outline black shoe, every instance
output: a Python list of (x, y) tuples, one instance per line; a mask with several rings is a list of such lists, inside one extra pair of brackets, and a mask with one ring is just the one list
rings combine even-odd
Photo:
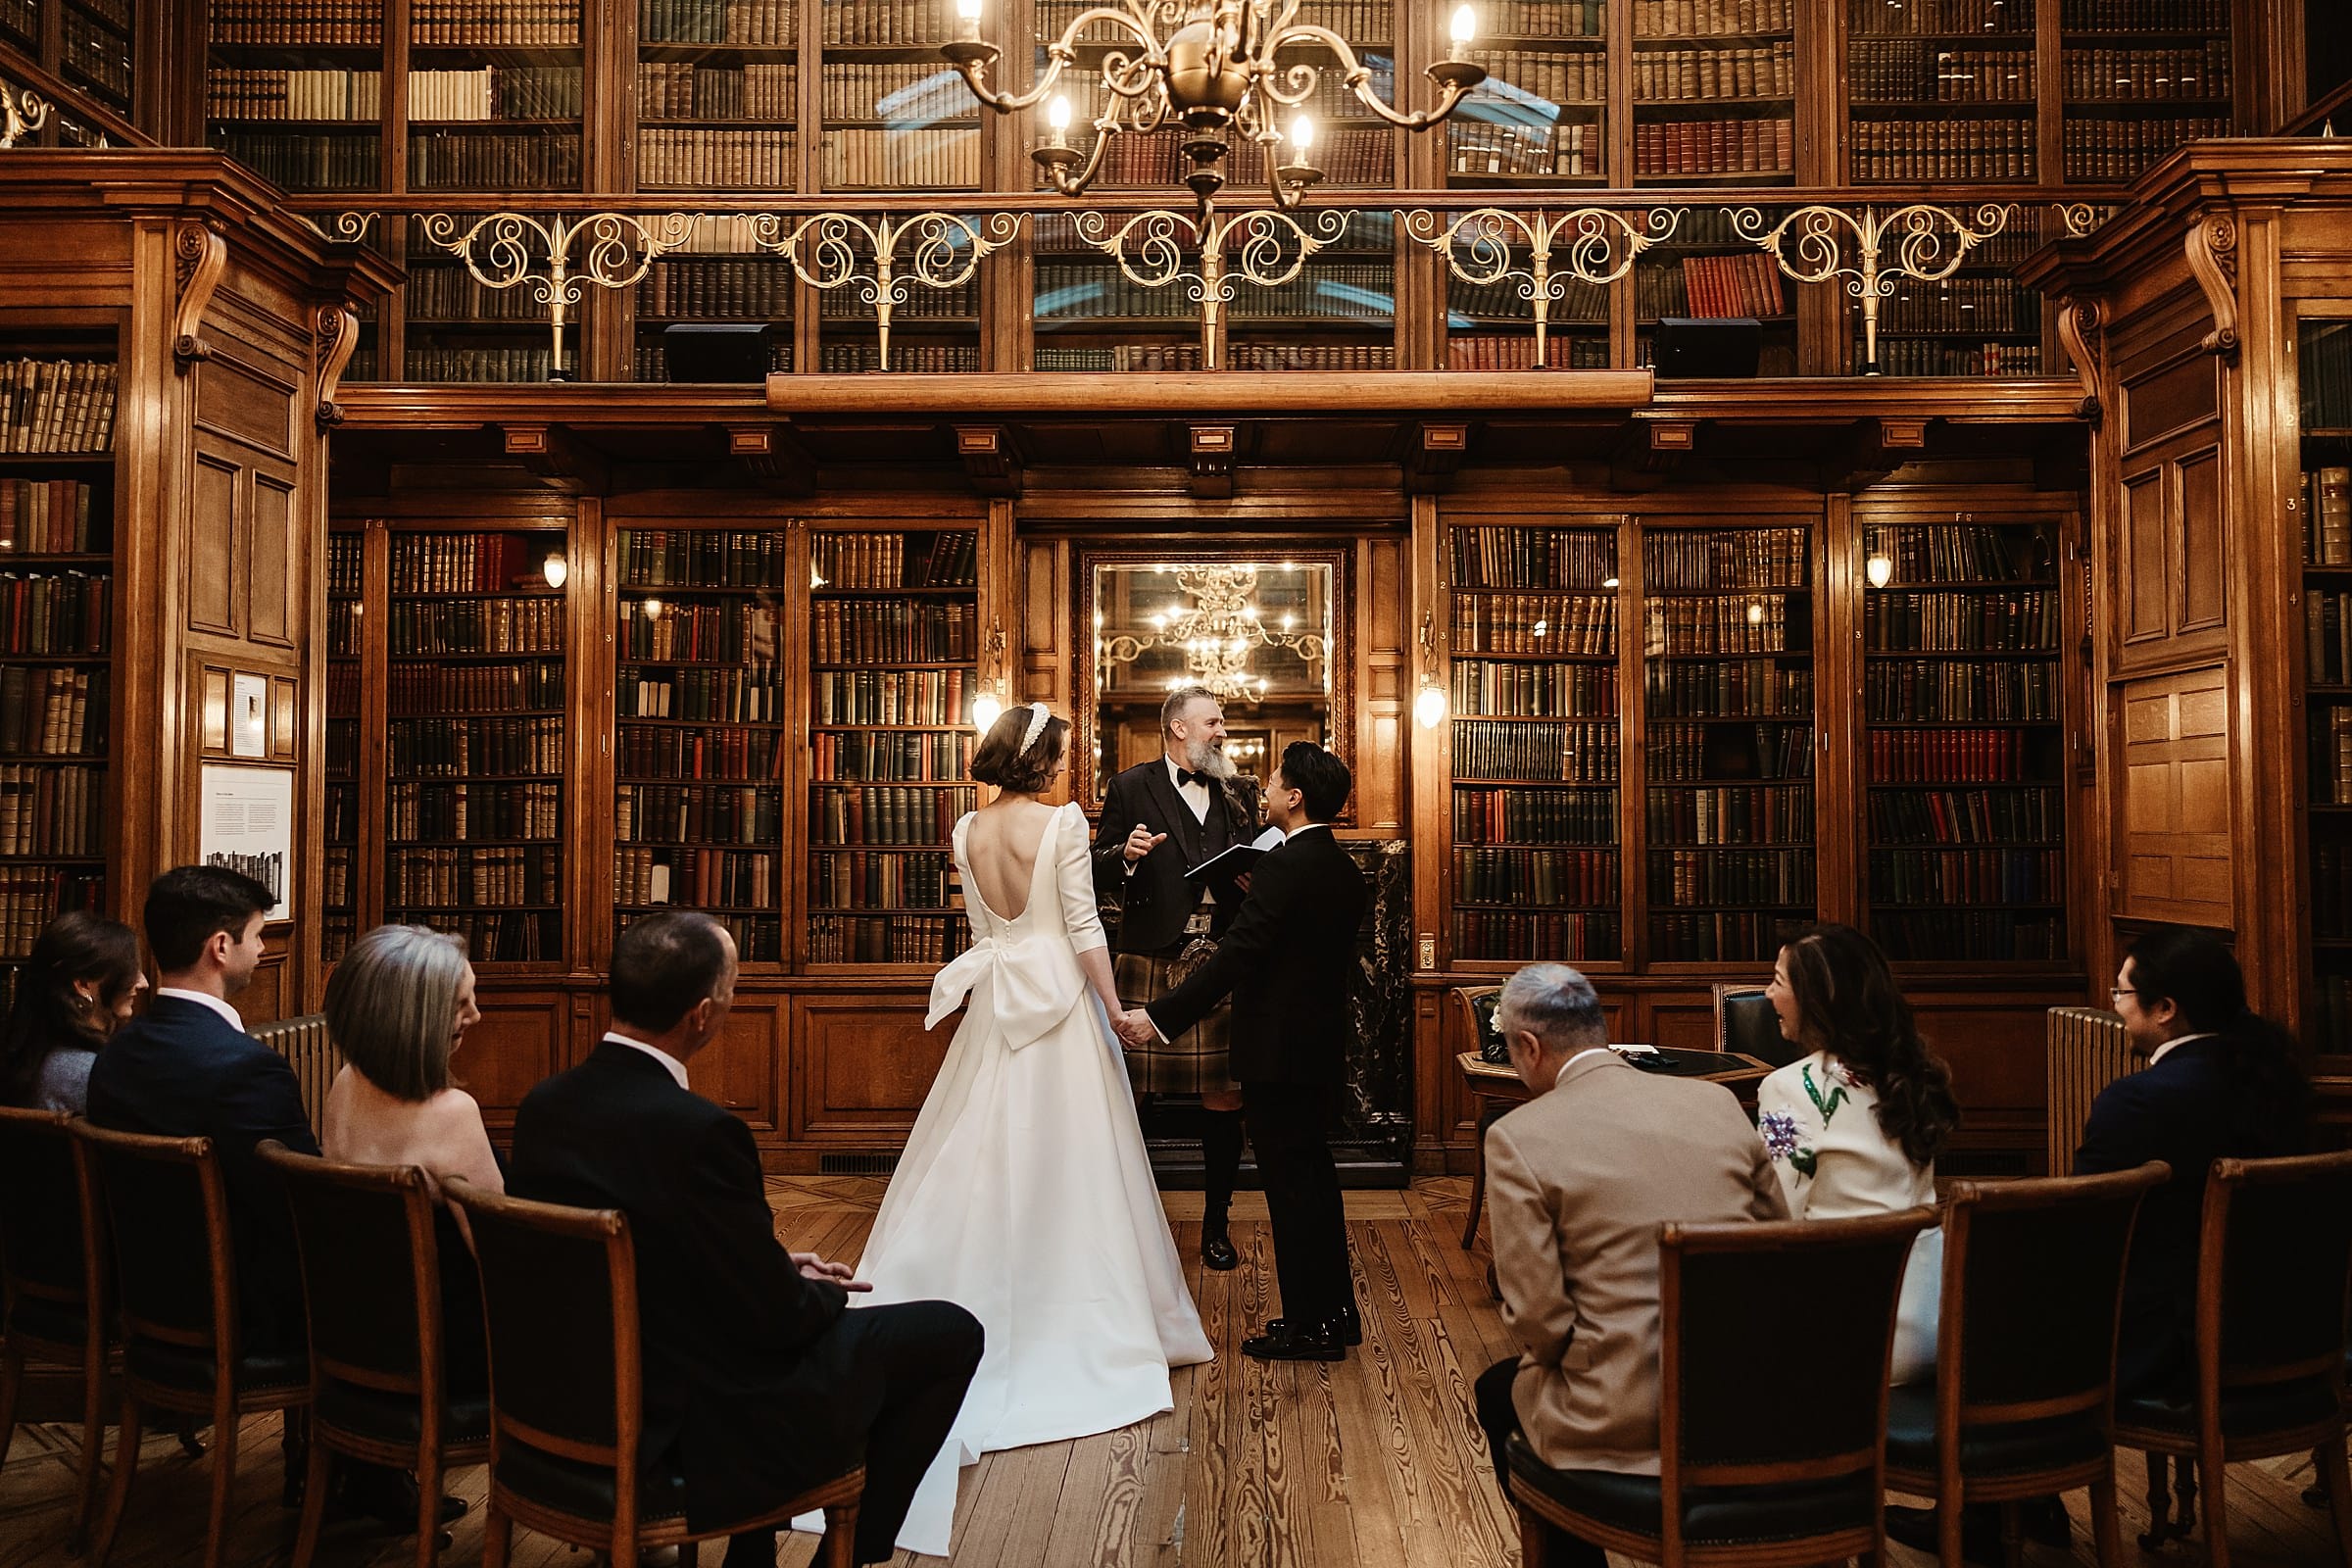
[[(1986, 1568), (2001, 1568), (2005, 1562), (1996, 1510), (1986, 1517), (1986, 1511), (1976, 1506), (1964, 1508), (1962, 1524), (1962, 1554), (1965, 1562)], [(1936, 1509), (1889, 1505), (1885, 1510), (1885, 1527), (1887, 1538), (1934, 1557), (1939, 1552), (1938, 1522)]]
[(1295, 1325), (1277, 1317), (1267, 1322), (1265, 1333), (1245, 1342), (1242, 1348), (1246, 1355), (1262, 1360), (1307, 1360), (1340, 1361), (1346, 1358), (1346, 1348), (1334, 1327), (1328, 1324)]
[(1359, 1309), (1351, 1302), (1343, 1309), (1336, 1322), (1338, 1333), (1344, 1344), (1349, 1347), (1361, 1346), (1363, 1339), (1362, 1324)]
[(2026, 1499), (2021, 1504), (2021, 1534), (2024, 1541), (2063, 1550), (2071, 1549), (2073, 1545), (2072, 1524), (2062, 1499), (2055, 1495)]
[(1201, 1256), (1204, 1266), (1214, 1271), (1229, 1271), (1238, 1267), (1238, 1254), (1227, 1234), (1221, 1230), (1213, 1234), (1204, 1233), (1201, 1244)]

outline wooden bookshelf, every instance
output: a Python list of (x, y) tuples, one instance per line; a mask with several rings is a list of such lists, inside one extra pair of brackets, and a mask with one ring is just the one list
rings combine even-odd
[(2301, 520), (2303, 676), (2307, 725), (2306, 830), (2310, 899), (2307, 1031), (2316, 1050), (2352, 1052), (2352, 318), (2304, 316), (2296, 324), (2301, 464), (2296, 512)]
[(1609, 149), (1611, 78), (1609, 28), (1614, 8), (1603, 0), (1503, 0), (1481, 7), (1482, 33), (1475, 54), (1490, 75), (1457, 110), (1446, 128), (1442, 168), (1447, 187), (1509, 190), (1568, 190), (1606, 183), (1613, 170)]
[(1771, 521), (1746, 527), (1660, 518), (1642, 530), (1642, 547), (1647, 956), (1651, 964), (1772, 960), (1784, 930), (1815, 914), (1813, 631), (1814, 533), (1802, 523)]
[(1458, 523), (1446, 532), (1450, 669), (1451, 952), (1456, 962), (1522, 962), (1544, 957), (1613, 965), (1625, 957), (1622, 871), (1623, 840), (1619, 690), (1620, 529), (1612, 518), (1552, 528)]
[(757, 248), (749, 219), (708, 216), (699, 219), (689, 245), (652, 264), (631, 297), (633, 340), (632, 378), (655, 383), (668, 379), (668, 345), (673, 325), (690, 331), (730, 324), (737, 327), (761, 326), (767, 370), (790, 370), (793, 367), (796, 279), (789, 260)]
[(366, 535), (357, 529), (338, 528), (326, 540), (325, 778), (322, 814), (323, 865), (321, 930), (322, 959), (330, 964), (340, 958), (357, 937), (361, 900), (358, 856), (362, 803), (362, 738), (365, 726), (365, 672)]
[(2188, 140), (2230, 135), (2233, 124), (2230, 0), (2054, 0), (2061, 8), (2060, 100), (2063, 108), (2064, 178), (2070, 184), (2127, 182)]
[(11, 334), (0, 352), (0, 1000), (13, 1000), (18, 969), (47, 921), (71, 909), (108, 909), (112, 853), (108, 792), (115, 573), (115, 428), (119, 367), (113, 332), (28, 337)]
[(792, 876), (786, 838), (787, 787), (795, 747), (788, 708), (785, 633), (789, 588), (785, 534), (771, 530), (750, 531), (721, 523), (620, 529), (615, 535), (617, 605), (613, 904), (616, 931), (650, 911), (673, 906), (704, 909), (729, 927), (744, 964), (776, 967), (786, 956), (784, 925)]
[(1864, 586), (1863, 643), (1866, 882), (1870, 929), (1890, 957), (1902, 962), (2056, 963), (2068, 956), (2066, 739), (2058, 520), (1959, 517), (1935, 522), (1863, 514), (1865, 561), (1883, 559), (1892, 573), (1885, 587)]
[(979, 533), (968, 528), (815, 530), (808, 537), (806, 882), (801, 960), (814, 970), (846, 965), (937, 966), (963, 951), (968, 929), (953, 887), (952, 830), (956, 819), (979, 804), (968, 774), (979, 654)]
[(259, 0), (226, 0), (213, 7), (204, 93), (207, 141), (289, 190), (369, 190), (387, 188), (383, 148), (399, 144), (391, 129), (385, 0), (337, 0), (293, 11)]
[(1796, 26), (1799, 0), (1633, 0), (1633, 183), (1646, 185), (1729, 182), (1749, 186), (1794, 183), (1796, 178), (1796, 108), (1800, 90)]
[(800, 185), (801, 26), (798, 0), (638, 0), (635, 85), (637, 133), (633, 146), (635, 187), (642, 191), (676, 189), (794, 189)]
[(566, 600), (542, 574), (544, 558), (566, 547), (564, 534), (545, 530), (488, 526), (461, 531), (403, 531), (391, 537), (386, 598), (385, 920), (426, 924), (461, 934), (475, 963), (553, 965), (563, 961), (568, 905), (563, 847), (567, 797)]
[(1780, 274), (1770, 257), (1737, 232), (1726, 210), (1701, 206), (1683, 209), (1673, 234), (1639, 258), (1631, 274), (1637, 365), (1655, 363), (1654, 334), (1660, 319), (1676, 318), (1753, 318), (1762, 325), (1757, 373), (1767, 376), (1797, 374), (1799, 344), (1794, 286)]
[(1855, 184), (1901, 183), (2030, 184), (2044, 174), (2036, 156), (2038, 99), (2036, 0), (1846, 0), (1847, 174)]

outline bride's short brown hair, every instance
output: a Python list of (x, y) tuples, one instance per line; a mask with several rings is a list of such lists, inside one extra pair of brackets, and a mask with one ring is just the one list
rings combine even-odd
[(990, 727), (975, 753), (970, 769), (973, 779), (1010, 793), (1034, 794), (1043, 791), (1052, 783), (1071, 727), (1066, 720), (1050, 714), (1035, 745), (1022, 749), (1034, 713), (1031, 705), (1008, 707)]

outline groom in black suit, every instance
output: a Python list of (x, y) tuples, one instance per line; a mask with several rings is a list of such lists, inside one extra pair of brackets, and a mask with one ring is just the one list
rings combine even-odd
[(1288, 839), (1256, 863), (1241, 911), (1209, 959), (1188, 980), (1147, 1006), (1126, 1037), (1176, 1036), (1230, 993), (1233, 1000), (1232, 1060), (1243, 1089), (1248, 1129), (1264, 1180), (1273, 1228), (1283, 1313), (1243, 1346), (1246, 1354), (1264, 1359), (1341, 1359), (1361, 1335), (1351, 1290), (1342, 1200), (1327, 1135), (1353, 1032), (1347, 1005), (1367, 895), (1362, 876), (1330, 828), (1352, 787), (1348, 768), (1336, 756), (1308, 742), (1289, 745), (1265, 791), (1267, 815)]
[[(1163, 756), (1119, 772), (1106, 785), (1093, 861), (1098, 898), (1119, 908), (1113, 966), (1120, 996), (1130, 1007), (1182, 982), (1232, 923), (1243, 900), (1232, 887), (1204, 889), (1186, 879), (1186, 871), (1257, 835), (1257, 791), (1225, 755), (1223, 710), (1208, 689), (1195, 684), (1171, 691), (1160, 709)], [(1242, 1102), (1231, 1065), (1229, 1009), (1212, 1005), (1184, 1029), (1127, 1044), (1131, 1081), (1138, 1094), (1198, 1094), (1201, 1099), (1204, 1192), (1201, 1254), (1206, 1267), (1223, 1271), (1237, 1266), (1226, 1224), (1243, 1144)]]
[[(736, 1116), (688, 1089), (685, 1061), (719, 1033), (732, 1004), (738, 962), (730, 935), (707, 914), (679, 909), (634, 921), (614, 943), (611, 968), (612, 1028), (584, 1062), (534, 1087), (517, 1110), (508, 1190), (518, 1198), (624, 1211), (634, 1238), (641, 1298), (645, 1465), (682, 1472), (688, 1523), (707, 1530), (770, 1511), (798, 1493), (863, 1463), (866, 1477), (854, 1552), (860, 1564), (888, 1560), (918, 1482), (945, 1440), (983, 1351), (980, 1323), (956, 1304), (926, 1300), (844, 1311), (854, 1271), (810, 1253), (789, 1253), (777, 1238), (752, 1135)], [(725, 1561), (736, 1568), (776, 1561), (772, 1530), (733, 1536)]]

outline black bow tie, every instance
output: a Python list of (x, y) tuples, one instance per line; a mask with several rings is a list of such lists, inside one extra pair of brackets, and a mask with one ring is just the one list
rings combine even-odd
[(1189, 769), (1179, 766), (1176, 771), (1176, 781), (1178, 789), (1196, 781), (1206, 787), (1212, 787), (1216, 781), (1213, 775), (1207, 772)]

